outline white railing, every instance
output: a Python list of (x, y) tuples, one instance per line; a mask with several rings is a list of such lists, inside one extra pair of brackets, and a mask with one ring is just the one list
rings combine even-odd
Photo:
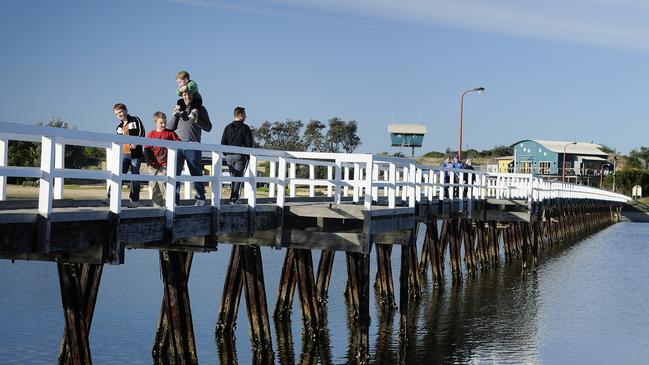
[[(345, 197), (369, 210), (375, 204), (393, 208), (400, 204), (414, 208), (416, 204), (444, 200), (467, 200), (491, 198), (536, 201), (553, 198), (584, 199), (596, 199), (620, 202), (628, 200), (627, 196), (584, 186), (546, 181), (528, 174), (500, 174), (422, 165), (411, 159), (368, 154), (352, 154), (279, 151), (228, 146), (205, 143), (177, 142), (55, 128), (0, 122), (0, 200), (6, 200), (7, 177), (39, 178), (39, 213), (45, 217), (51, 216), (53, 199), (62, 199), (64, 194), (64, 179), (104, 180), (112, 191), (121, 191), (122, 181), (166, 181), (165, 195), (167, 216), (171, 221), (175, 210), (176, 183), (204, 182), (210, 185), (212, 207), (220, 207), (222, 185), (242, 181), (248, 206), (253, 208), (257, 205), (258, 183), (268, 184), (268, 195), (278, 207), (283, 207), (287, 197), (297, 197), (299, 187), (306, 188), (306, 196), (329, 198), (335, 203), (341, 203)], [(146, 174), (145, 168), (140, 175), (121, 174), (121, 146), (128, 143), (164, 147), (168, 149), (167, 177)], [(106, 170), (69, 169), (64, 167), (65, 145), (97, 147), (106, 150)], [(204, 176), (176, 175), (176, 154), (179, 149), (207, 151), (211, 154), (211, 173)], [(41, 167), (20, 167), (8, 165), (8, 148), (11, 140), (41, 143)], [(222, 169), (222, 161), (226, 153), (244, 154), (251, 156), (244, 177), (232, 177)], [(109, 211), (119, 214), (121, 210), (121, 194), (110, 194)], [(258, 167), (268, 162), (269, 169), (260, 176)], [(298, 177), (299, 168), (304, 169), (306, 177)]]

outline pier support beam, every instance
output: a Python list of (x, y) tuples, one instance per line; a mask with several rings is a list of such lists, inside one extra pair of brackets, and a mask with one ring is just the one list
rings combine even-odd
[(188, 289), (188, 280), (193, 254), (185, 252), (167, 251), (160, 251), (160, 263), (162, 276), (164, 284), (163, 307), (153, 352), (154, 360), (164, 363), (164, 359), (169, 359), (172, 363), (183, 364), (198, 364)]
[(92, 363), (89, 347), (89, 335), (101, 277), (104, 265), (98, 264), (71, 264), (57, 263), (63, 305), (65, 317), (65, 324), (64, 335), (61, 342), (58, 360), (58, 364), (88, 364)]
[(370, 322), (369, 305), (369, 254), (355, 253), (347, 252), (348, 282), (348, 296), (351, 306), (351, 322), (353, 326), (351, 335), (353, 340), (352, 348), (356, 349), (356, 361), (366, 363), (369, 358), (369, 326)]
[(266, 297), (261, 254), (259, 246), (253, 245), (248, 246), (238, 245), (233, 245), (228, 271), (225, 281), (219, 317), (216, 328), (216, 338), (231, 335), (234, 331), (240, 298), (241, 290), (244, 290), (252, 343), (255, 353), (254, 357), (270, 361), (274, 356), (272, 349), (272, 342)]
[(374, 287), (378, 297), (378, 302), (382, 305), (384, 309), (391, 310), (396, 309), (396, 306), (394, 294), (394, 287), (392, 274), (391, 255), (393, 246), (388, 244), (380, 244), (376, 243), (374, 247), (376, 251), (377, 261), (377, 273)]
[(316, 283), (317, 298), (319, 305), (321, 311), (326, 305), (328, 298), (328, 292), (331, 278), (332, 274), (333, 264), (335, 255), (335, 251), (331, 250), (322, 250), (320, 258), (318, 268)]

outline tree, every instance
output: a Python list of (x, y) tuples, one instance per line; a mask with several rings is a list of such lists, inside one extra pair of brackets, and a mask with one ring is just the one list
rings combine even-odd
[(306, 127), (304, 134), (304, 141), (307, 150), (316, 151), (322, 152), (326, 150), (326, 146), (327, 144), (323, 137), (323, 131), (326, 127), (323, 123), (317, 120), (310, 120)]
[(304, 151), (305, 144), (300, 134), (303, 124), (300, 120), (290, 120), (288, 119), (284, 122), (276, 121), (272, 123), (266, 121), (258, 128), (252, 128), (253, 139), (256, 147), (277, 150), (300, 151)]
[(360, 139), (357, 135), (357, 124), (355, 120), (348, 121), (344, 121), (336, 117), (329, 120), (329, 126), (327, 134), (327, 141), (330, 145), (332, 152), (341, 152), (352, 153), (361, 143)]

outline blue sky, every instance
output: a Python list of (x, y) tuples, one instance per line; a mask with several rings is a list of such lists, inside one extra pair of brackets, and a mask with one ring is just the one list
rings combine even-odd
[(391, 151), (386, 127), (390, 122), (426, 124), (428, 131), (422, 152), (458, 146), (459, 96), (463, 90), (484, 85), (486, 92), (465, 97), (463, 147), (485, 149), (527, 138), (590, 141), (605, 144), (625, 153), (642, 145), (649, 146), (649, 113), (646, 108), (649, 62), (649, 3), (628, 0), (466, 1), (410, 0), (260, 0), (254, 1), (198, 0), (159, 1), (149, 0), (117, 1), (3, 1), (0, 7), (1, 58), (4, 86), (0, 90), (0, 120), (27, 123), (59, 116), (83, 130), (113, 132), (115, 120), (110, 107), (118, 101), (128, 104), (130, 113), (141, 117), (149, 127), (152, 113), (158, 110), (169, 112), (175, 103), (175, 72), (186, 68), (197, 82), (215, 128), (203, 140), (217, 142), (236, 105), (246, 106), (249, 125), (260, 125), (264, 120), (344, 118), (357, 120), (362, 141), (361, 152)]

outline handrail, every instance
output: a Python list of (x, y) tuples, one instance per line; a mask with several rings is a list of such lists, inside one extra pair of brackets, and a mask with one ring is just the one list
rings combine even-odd
[[(211, 182), (212, 205), (219, 208), (222, 185), (233, 182), (243, 182), (247, 204), (252, 208), (256, 207), (257, 183), (269, 183), (269, 197), (274, 198), (277, 206), (284, 207), (286, 196), (294, 197), (298, 186), (308, 187), (308, 196), (316, 196), (316, 189), (326, 189), (326, 196), (339, 204), (343, 197), (351, 197), (354, 202), (361, 203), (368, 210), (386, 200), (388, 208), (396, 208), (399, 199), (409, 207), (414, 207), (417, 203), (443, 200), (502, 199), (519, 199), (531, 201), (560, 198), (571, 199), (596, 199), (617, 202), (623, 202), (630, 199), (624, 195), (585, 186), (546, 180), (529, 174), (489, 173), (480, 171), (419, 164), (413, 159), (361, 153), (332, 153), (284, 151), (228, 146), (217, 144), (172, 141), (66, 129), (0, 122), (0, 200), (5, 200), (7, 177), (39, 178), (39, 213), (48, 218), (52, 212), (52, 200), (63, 198), (63, 180), (72, 178), (105, 180), (112, 190), (120, 191), (122, 181), (167, 181), (167, 188), (165, 193), (167, 216), (171, 221), (175, 208), (175, 183)], [(121, 145), (126, 143), (165, 147), (169, 150), (167, 176), (121, 174)], [(89, 146), (106, 149), (107, 170), (69, 169), (64, 166), (65, 145)], [(211, 152), (211, 173), (204, 176), (175, 175), (176, 155), (181, 148)], [(8, 141), (39, 141), (41, 145), (41, 167), (8, 166)], [(250, 163), (243, 177), (233, 177), (223, 172), (222, 161), (227, 153), (250, 155)], [(111, 194), (110, 211), (119, 215), (121, 208), (121, 194)], [(258, 169), (262, 161), (271, 167), (260, 177)], [(298, 177), (298, 167), (308, 167), (308, 177)]]

